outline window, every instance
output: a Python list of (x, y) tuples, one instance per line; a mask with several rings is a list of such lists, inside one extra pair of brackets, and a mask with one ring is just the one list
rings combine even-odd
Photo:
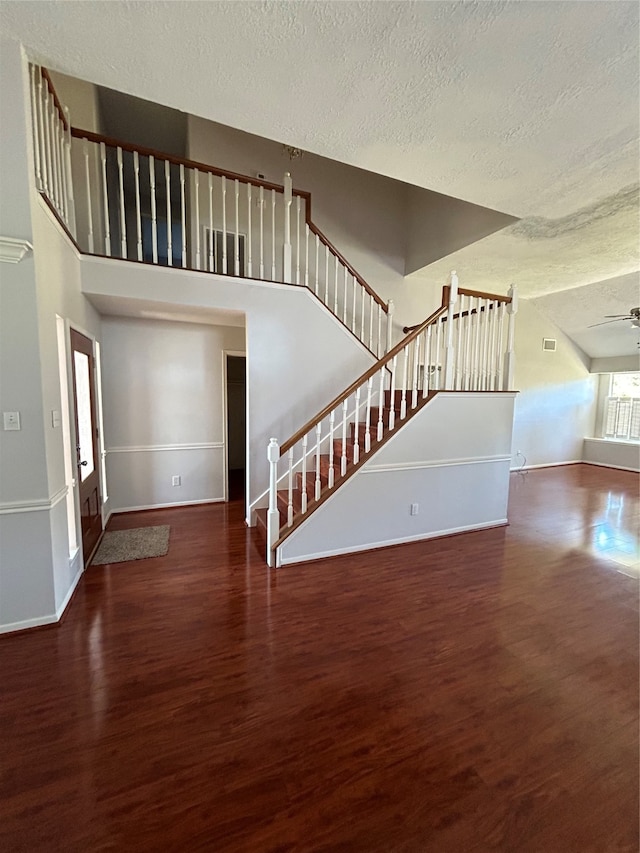
[(603, 432), (604, 438), (623, 440), (640, 441), (640, 373), (620, 373), (611, 375), (610, 380), (609, 395), (605, 402)]

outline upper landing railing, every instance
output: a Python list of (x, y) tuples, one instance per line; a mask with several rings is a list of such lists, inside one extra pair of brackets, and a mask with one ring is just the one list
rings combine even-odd
[(47, 71), (32, 64), (30, 68), (36, 179), (38, 187), (83, 253), (307, 287), (378, 358), (390, 348), (392, 304), (383, 301), (311, 220), (311, 194), (294, 188), (288, 172), (282, 185), (235, 173), (72, 127), (68, 113), (60, 104)]

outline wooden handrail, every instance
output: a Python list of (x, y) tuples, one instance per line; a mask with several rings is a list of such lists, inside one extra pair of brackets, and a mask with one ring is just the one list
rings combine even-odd
[(323, 409), (314, 418), (310, 420), (280, 447), (280, 458), (282, 456), (346, 399), (387, 364), (413, 340), (419, 336), (425, 328), (436, 320), (447, 310), (448, 305), (444, 303), (434, 312), (408, 336), (404, 338), (383, 357), (357, 379), (344, 391)]
[(320, 239), (338, 259), (349, 271), (355, 278), (358, 282), (373, 298), (381, 307), (385, 313), (388, 313), (388, 304), (383, 301), (368, 284), (355, 270), (352, 266), (336, 248), (317, 226), (315, 226), (307, 217), (307, 223), (311, 232), (317, 235)]
[(48, 70), (42, 66), (41, 68), (42, 79), (43, 77), (51, 94), (57, 111), (64, 128), (66, 132), (69, 127), (68, 123), (64, 114), (63, 108), (59, 99)]
[[(97, 133), (72, 127), (71, 134), (74, 138), (83, 139), (96, 143), (103, 143), (107, 146), (121, 149), (132, 153), (136, 152), (143, 156), (152, 156), (156, 159), (167, 161), (174, 165), (182, 166), (203, 172), (257, 186), (283, 193), (284, 186), (219, 168), (188, 159), (165, 153), (155, 149), (137, 145), (133, 145), (122, 140)], [(310, 197), (310, 193), (299, 190), (293, 190), (294, 194), (305, 198)]]
[[(494, 294), (462, 288), (458, 288), (458, 295), (461, 295), (487, 299), (493, 302), (498, 302), (508, 304), (513, 300), (508, 296)], [(477, 313), (477, 309), (473, 309), (471, 312), (465, 311), (461, 313), (453, 315), (452, 319), (455, 319)], [(403, 332), (407, 334), (418, 328), (418, 324), (410, 327), (407, 326), (403, 327)], [(448, 301), (448, 286), (445, 286), (446, 294), (443, 295), (443, 300)], [(446, 322), (447, 317), (443, 317), (442, 322)], [(486, 310), (482, 306), (481, 311)], [(488, 306), (490, 310), (492, 306)]]
[(481, 291), (477, 291), (464, 288), (458, 288), (458, 294), (473, 297), (487, 299), (494, 302), (500, 302), (509, 303), (512, 301), (510, 296), (489, 293)]

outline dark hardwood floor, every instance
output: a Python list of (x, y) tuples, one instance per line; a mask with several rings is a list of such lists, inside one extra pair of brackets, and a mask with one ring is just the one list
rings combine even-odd
[(243, 528), (241, 503), (165, 510), (112, 518), (111, 528), (170, 523), (170, 551), (166, 557), (88, 569), (61, 625), (0, 638), (0, 851), (385, 851), (543, 851), (575, 853), (638, 850), (638, 478), (630, 473), (579, 465), (512, 475), (509, 527), (268, 571), (256, 532)]

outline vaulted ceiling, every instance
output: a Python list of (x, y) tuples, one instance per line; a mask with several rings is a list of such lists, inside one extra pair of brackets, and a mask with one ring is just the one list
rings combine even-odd
[[(39, 2), (3, 0), (0, 7), (2, 30), (23, 42), (32, 57), (59, 71), (399, 179), (519, 217), (521, 221), (419, 272), (420, 277), (442, 279), (440, 265), (464, 271), (465, 285), (484, 285), (507, 278), (517, 281), (524, 296), (541, 300), (565, 292), (555, 307), (558, 319), (570, 312), (573, 336), (594, 321), (592, 308), (614, 314), (638, 287), (638, 157), (639, 153), (638, 10), (637, 2), (503, 2), (252, 2)], [(590, 286), (593, 299), (575, 299), (577, 290)]]

